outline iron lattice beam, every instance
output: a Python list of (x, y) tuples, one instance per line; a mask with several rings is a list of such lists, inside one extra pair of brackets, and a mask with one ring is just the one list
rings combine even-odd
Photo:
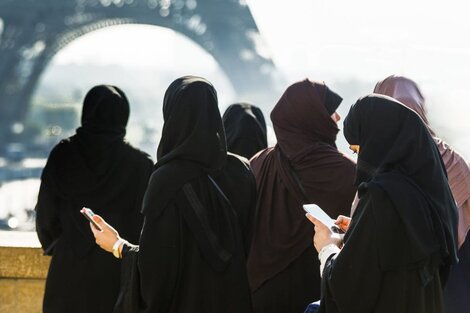
[(31, 98), (41, 75), (55, 54), (71, 42), (92, 31), (114, 25), (131, 23), (155, 25), (172, 29), (183, 34), (195, 42), (212, 55), (226, 74), (239, 96), (254, 99), (262, 99), (261, 92), (277, 87), (279, 80), (272, 61), (269, 57), (263, 57), (259, 52), (260, 37), (258, 29), (248, 7), (239, 0), (40, 0), (0, 0), (0, 144), (8, 142), (11, 137), (11, 127), (14, 122), (23, 122), (29, 107)]

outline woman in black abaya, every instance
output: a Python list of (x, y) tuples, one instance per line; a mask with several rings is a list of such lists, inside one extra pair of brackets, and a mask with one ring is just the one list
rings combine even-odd
[(229, 106), (226, 110), (223, 116), (223, 122), (225, 130), (227, 143), (227, 148), (231, 153), (235, 153), (248, 159), (251, 159), (257, 152), (267, 148), (267, 132), (265, 120), (262, 111), (256, 106), (246, 103), (237, 103)]
[[(447, 182), (446, 172), (438, 150), (426, 127), (417, 114), (392, 98), (376, 95), (370, 95), (359, 100), (351, 109), (344, 123), (345, 137), (354, 149), (358, 150), (358, 166), (356, 180), (360, 200), (344, 239), (344, 246), (340, 249), (338, 240), (328, 228), (312, 217), (308, 216), (315, 225), (314, 243), (324, 267), (322, 279), (322, 298), (319, 311), (328, 313), (345, 312), (387, 312), (444, 313), (442, 293), (451, 265), (457, 261), (457, 209)], [(339, 222), (348, 220), (340, 217)]]
[(104, 217), (122, 230), (123, 235), (134, 240), (138, 239), (143, 220), (140, 209), (144, 192), (154, 164), (148, 155), (134, 148), (124, 141), (129, 113), (129, 103), (123, 92), (118, 87), (101, 85), (92, 88), (85, 97), (80, 127), (74, 136), (62, 141), (52, 150), (41, 178), (41, 184), (36, 211), (37, 215), (36, 226), (38, 237), (46, 254), (52, 257), (46, 284), (43, 308), (44, 313), (57, 312), (100, 312), (107, 313), (111, 312), (118, 295), (120, 283), (120, 262), (96, 247), (86, 219), (80, 213), (80, 209), (85, 206), (90, 208)]
[[(227, 153), (224, 131), (217, 103), (216, 91), (210, 83), (203, 78), (188, 76), (176, 80), (169, 87), (165, 95), (163, 108), (164, 122), (162, 136), (158, 149), (158, 160), (145, 195), (142, 210), (145, 217), (144, 225), (138, 247), (128, 244), (117, 247), (121, 252), (125, 267), (129, 265), (129, 260), (136, 259), (140, 276), (140, 312), (163, 312), (168, 313), (185, 312), (218, 313), (222, 312), (235, 313), (251, 312), (251, 301), (245, 263), (246, 253), (250, 241), (248, 221), (256, 196), (254, 179), (247, 165), (237, 157)], [(98, 216), (94, 218), (105, 228), (103, 232), (93, 231), (98, 244), (110, 252), (120, 236)]]

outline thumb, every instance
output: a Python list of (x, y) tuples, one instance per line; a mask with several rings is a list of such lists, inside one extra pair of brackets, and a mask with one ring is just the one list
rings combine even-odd
[(310, 213), (307, 213), (306, 216), (310, 221), (311, 222), (314, 224), (317, 222), (317, 219), (313, 217)]
[(93, 220), (101, 226), (105, 224), (105, 222), (102, 217), (96, 214), (92, 216)]

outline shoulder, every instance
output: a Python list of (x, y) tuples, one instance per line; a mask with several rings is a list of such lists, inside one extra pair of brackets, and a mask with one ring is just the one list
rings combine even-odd
[(249, 161), (245, 158), (236, 154), (228, 153), (227, 156), (227, 160), (225, 165), (222, 171), (225, 174), (223, 175), (231, 178), (229, 179), (235, 180), (242, 184), (248, 180), (254, 179), (254, 177), (251, 170)]
[(387, 194), (380, 184), (378, 184), (375, 182), (370, 182), (366, 183), (362, 183), (358, 188), (358, 194), (360, 201), (364, 204), (376, 204), (383, 203), (385, 199), (386, 200), (390, 200), (389, 199)]
[(250, 159), (250, 168), (252, 169), (253, 173), (258, 173), (261, 169), (267, 160), (268, 158), (269, 160), (273, 154), (274, 156), (275, 147), (269, 147), (265, 149), (260, 151), (256, 154)]
[[(360, 203), (365, 208), (370, 208), (375, 216), (389, 217), (397, 215), (402, 216), (408, 216), (412, 213), (422, 212), (424, 214), (425, 210), (429, 205), (422, 191), (408, 178), (398, 174), (391, 173), (379, 174), (370, 182), (361, 184), (358, 189), (358, 194), (360, 198)], [(413, 212), (406, 212), (406, 208), (414, 208)]]
[(262, 162), (268, 155), (272, 154), (275, 148), (276, 147), (269, 147), (265, 149), (260, 151), (256, 154), (250, 159), (250, 164), (256, 164)]
[(54, 146), (49, 155), (47, 163), (49, 163), (47, 164), (53, 163), (59, 160), (67, 159), (69, 157), (66, 157), (72, 153), (73, 153), (73, 145), (74, 147), (73, 137), (69, 137), (71, 138), (62, 139), (59, 143)]
[(228, 152), (227, 155), (227, 164), (234, 166), (236, 166), (242, 169), (249, 170), (249, 161), (245, 157), (232, 153)]
[(142, 164), (143, 167), (148, 168), (153, 168), (154, 163), (149, 154), (148, 154), (126, 142), (125, 141), (122, 147), (122, 148), (125, 152), (134, 162)]

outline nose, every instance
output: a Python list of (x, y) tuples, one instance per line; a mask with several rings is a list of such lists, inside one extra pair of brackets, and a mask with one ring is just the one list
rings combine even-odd
[(334, 112), (331, 116), (332, 119), (336, 122), (340, 121), (341, 117), (337, 112)]
[(336, 122), (339, 122), (341, 120), (341, 116), (336, 112), (335, 111), (336, 118)]

